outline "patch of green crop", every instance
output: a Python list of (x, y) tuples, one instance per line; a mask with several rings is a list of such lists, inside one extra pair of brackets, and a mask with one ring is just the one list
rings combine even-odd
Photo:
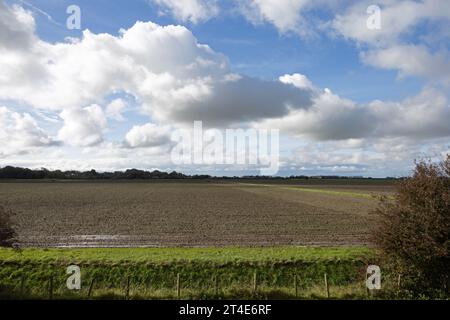
[(373, 199), (376, 197), (372, 194), (363, 193), (346, 191), (341, 191), (329, 190), (319, 189), (300, 187), (283, 187), (283, 189), (289, 190), (293, 190), (303, 192), (307, 192), (324, 194), (340, 196), (348, 196), (360, 198)]
[(330, 190), (300, 186), (288, 186), (268, 184), (257, 184), (245, 183), (241, 183), (241, 185), (244, 185), (258, 187), (269, 187), (282, 189), (287, 190), (293, 190), (303, 192), (317, 193), (330, 195), (341, 196), (348, 196), (360, 198), (373, 199), (376, 197), (372, 194), (358, 192)]

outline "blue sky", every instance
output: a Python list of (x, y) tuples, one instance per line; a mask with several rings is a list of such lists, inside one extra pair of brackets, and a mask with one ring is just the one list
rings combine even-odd
[[(40, 87), (29, 85), (22, 80), (10, 85), (13, 89), (0, 91), (0, 106), (3, 106), (8, 128), (22, 127), (22, 121), (34, 121), (33, 128), (0, 151), (2, 165), (42, 166), (67, 169), (71, 166), (109, 170), (130, 167), (171, 169), (217, 174), (254, 173), (254, 168), (195, 166), (176, 167), (167, 160), (168, 147), (157, 143), (168, 140), (158, 134), (184, 125), (202, 106), (189, 100), (207, 87), (211, 103), (217, 104), (217, 110), (204, 109), (205, 119), (223, 128), (241, 126), (276, 128), (281, 131), (282, 175), (299, 174), (335, 174), (377, 176), (408, 174), (414, 159), (423, 156), (441, 157), (448, 151), (450, 131), (445, 125), (449, 115), (449, 35), (450, 3), (440, 0), (402, 1), (382, 0), (378, 2), (382, 22), (380, 30), (364, 30), (369, 15), (366, 11), (373, 1), (295, 1), (245, 0), (223, 1), (189, 0), (120, 0), (114, 1), (6, 0), (5, 15), (20, 26), (5, 30), (23, 29), (23, 39), (34, 37), (27, 53), (7, 43), (8, 37), (0, 38), (4, 47), (22, 60), (23, 73), (33, 74), (45, 59), (55, 65), (42, 75), (53, 85)], [(148, 52), (160, 49), (153, 44), (160, 41), (170, 57), (152, 61), (152, 57), (131, 57), (143, 65), (122, 66), (119, 73), (125, 80), (109, 81), (102, 78), (89, 84), (101, 72), (110, 72), (116, 61), (129, 57), (136, 52), (121, 55), (112, 50), (110, 64), (105, 63), (96, 70), (90, 63), (114, 46), (98, 34), (107, 34), (119, 43), (122, 29), (130, 36), (145, 29), (134, 28), (137, 21), (154, 23), (158, 28), (171, 25), (181, 25), (190, 35), (166, 29), (167, 37), (179, 36), (177, 44), (149, 39)], [(221, 88), (221, 81), (232, 74), (248, 78), (249, 96), (242, 96), (242, 111), (223, 112), (229, 103), (220, 93), (222, 89), (232, 95), (240, 86)], [(154, 77), (151, 83), (163, 81), (165, 89), (134, 87), (124, 83), (136, 81), (126, 72), (143, 68)], [(183, 83), (167, 87), (167, 76), (179, 76), (185, 60), (195, 59), (195, 54), (215, 65), (187, 72), (182, 70)], [(253, 106), (252, 92), (258, 93), (264, 87), (280, 94), (280, 106)], [(70, 4), (80, 6), (82, 30), (66, 29), (67, 8)], [(79, 56), (79, 78), (72, 84), (62, 72), (69, 70), (72, 78), (78, 74), (69, 66), (76, 51)], [(79, 90), (81, 95), (60, 103), (55, 92), (67, 90)], [(284, 96), (290, 94), (288, 88), (278, 88), (281, 76), (286, 76), (283, 83), (298, 89), (296, 98)], [(86, 55), (77, 50), (77, 44), (69, 45), (68, 37), (77, 38)], [(85, 28), (91, 32), (94, 45), (90, 45), (83, 35)], [(300, 92), (311, 99), (310, 104), (301, 105)], [(285, 99), (295, 99), (293, 109), (285, 109)], [(7, 129), (0, 136), (5, 139), (17, 132)], [(193, 41), (210, 46), (211, 53), (197, 46)], [(18, 69), (11, 68), (11, 79), (20, 77)], [(89, 118), (90, 123), (77, 123), (75, 119)], [(174, 89), (174, 96), (167, 97), (164, 90)], [(79, 80), (91, 72), (90, 81)], [(11, 60), (0, 61), (8, 68)], [(20, 18), (30, 16), (34, 23)], [(187, 57), (182, 56), (185, 41)], [(182, 52), (169, 52), (174, 46)], [(168, 68), (160, 71), (159, 62)], [(180, 107), (183, 115), (173, 113)], [(139, 42), (127, 44), (139, 48)], [(130, 142), (133, 136), (142, 140)], [(219, 66), (226, 62), (225, 71)], [(69, 81), (66, 88), (60, 84)], [(220, 122), (225, 115), (229, 120)]]

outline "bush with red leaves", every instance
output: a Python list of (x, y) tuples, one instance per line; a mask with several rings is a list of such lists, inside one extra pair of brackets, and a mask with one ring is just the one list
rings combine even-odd
[(403, 275), (403, 286), (411, 292), (419, 294), (427, 294), (441, 292), (448, 293), (450, 274), (450, 154), (444, 161), (437, 163), (422, 161), (417, 163), (412, 177), (406, 179), (399, 184), (397, 193), (394, 200), (384, 199), (376, 212), (381, 217), (380, 222), (374, 236), (375, 243), (379, 246), (387, 260), (395, 270)]

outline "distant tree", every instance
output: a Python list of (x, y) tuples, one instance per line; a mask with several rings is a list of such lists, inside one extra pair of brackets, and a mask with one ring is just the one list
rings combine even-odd
[(398, 191), (393, 202), (386, 198), (376, 211), (381, 218), (374, 239), (393, 268), (402, 274), (402, 281), (405, 287), (414, 293), (434, 293), (446, 291), (448, 294), (450, 274), (450, 154), (444, 161), (437, 163), (422, 161), (417, 163), (412, 177), (403, 180), (399, 183)]
[(11, 218), (13, 214), (12, 211), (2, 206), (0, 206), (0, 246), (3, 247), (11, 247), (13, 244), (14, 239), (16, 236), (16, 234), (13, 228)]
[(119, 171), (113, 172), (97, 172), (96, 170), (92, 170), (84, 172), (76, 171), (59, 171), (61, 170), (51, 171), (44, 168), (38, 170), (34, 170), (8, 166), (0, 169), (0, 179), (67, 179), (80, 180), (87, 179), (85, 180), (126, 179), (136, 180), (163, 179), (186, 179), (190, 177), (176, 172), (169, 173), (156, 170), (152, 172), (134, 169), (130, 169), (123, 172)]

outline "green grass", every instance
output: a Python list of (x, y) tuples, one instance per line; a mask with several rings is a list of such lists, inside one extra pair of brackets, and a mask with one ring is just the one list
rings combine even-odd
[(49, 261), (60, 262), (121, 262), (136, 262), (169, 263), (183, 261), (199, 261), (219, 263), (223, 263), (239, 261), (253, 262), (282, 261), (314, 261), (324, 259), (340, 259), (347, 260), (370, 256), (373, 252), (365, 247), (352, 247), (344, 248), (340, 247), (332, 248), (310, 247), (287, 247), (265, 248), (249, 248), (229, 247), (227, 248), (106, 248), (66, 249), (24, 249), (19, 252), (11, 249), (0, 249), (0, 261), (13, 261), (22, 262), (26, 261), (43, 262)]
[(374, 199), (376, 196), (373, 194), (356, 192), (348, 191), (341, 191), (321, 189), (313, 188), (302, 186), (288, 186), (268, 184), (259, 184), (243, 183), (239, 183), (242, 185), (252, 186), (259, 187), (269, 187), (282, 189), (287, 190), (293, 190), (301, 192), (306, 192), (323, 194), (339, 196), (347, 196), (359, 198)]
[(343, 191), (339, 191), (329, 190), (319, 189), (300, 187), (283, 187), (283, 189), (292, 190), (303, 192), (307, 192), (325, 194), (339, 196), (349, 196), (359, 198), (373, 199), (376, 197), (372, 194), (362, 193), (357, 192)]
[[(376, 261), (376, 253), (370, 249), (358, 247), (350, 248), (330, 248), (281, 247), (277, 248), (157, 248), (135, 249), (26, 249), (19, 251), (0, 249), (0, 288), (4, 288), (3, 296), (10, 297), (20, 292), (28, 297), (46, 298), (48, 291), (49, 278), (53, 278), (55, 295), (59, 297), (74, 298), (86, 297), (89, 284), (95, 278), (95, 298), (105, 298), (123, 297), (124, 288), (129, 278), (132, 286), (130, 290), (134, 298), (168, 299), (173, 298), (177, 274), (181, 275), (184, 298), (200, 299), (214, 298), (215, 276), (220, 280), (220, 293), (222, 298), (250, 298), (256, 294), (252, 290), (253, 274), (257, 274), (260, 298), (274, 297), (285, 298), (292, 297), (294, 276), (298, 277), (299, 290), (305, 294), (309, 292), (313, 294), (315, 288), (323, 286), (324, 273), (327, 273), (331, 286), (342, 288), (361, 287), (367, 265)], [(82, 292), (74, 295), (65, 289), (66, 269), (71, 263), (81, 267), (83, 288)]]

